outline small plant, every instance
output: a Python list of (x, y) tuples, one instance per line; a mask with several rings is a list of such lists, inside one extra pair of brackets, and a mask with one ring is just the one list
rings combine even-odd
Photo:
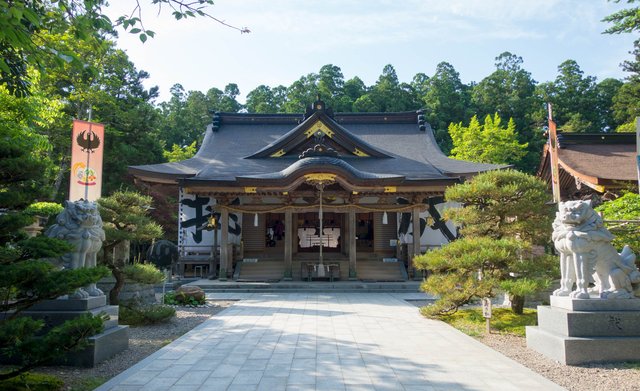
[(17, 391), (53, 391), (62, 390), (64, 383), (62, 380), (55, 376), (51, 375), (32, 373), (28, 372), (7, 380), (0, 381), (0, 389), (4, 390)]
[(200, 300), (197, 299), (192, 296), (188, 296), (183, 292), (177, 292), (173, 291), (171, 292), (167, 292), (164, 297), (164, 303), (170, 305), (178, 305), (197, 306), (204, 305), (206, 302), (205, 297)]
[(38, 202), (31, 204), (26, 208), (25, 207), (24, 213), (31, 216), (45, 216), (47, 217), (56, 215), (60, 213), (64, 209), (63, 206), (57, 203), (47, 202)]
[(165, 277), (164, 273), (160, 270), (154, 265), (149, 263), (149, 264), (136, 263), (131, 265), (126, 266), (123, 271), (127, 279), (137, 282), (145, 284), (158, 284), (164, 281)]
[(141, 305), (125, 306), (121, 305), (119, 309), (119, 323), (135, 326), (154, 324), (164, 322), (175, 316), (175, 309), (166, 305), (155, 304), (151, 305)]

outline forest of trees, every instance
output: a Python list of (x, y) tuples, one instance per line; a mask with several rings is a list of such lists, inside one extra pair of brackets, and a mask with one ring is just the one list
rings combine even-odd
[[(598, 78), (585, 74), (576, 61), (570, 59), (559, 63), (555, 80), (541, 82), (534, 80), (526, 68), (524, 59), (511, 52), (497, 53), (494, 71), (481, 80), (465, 84), (452, 64), (442, 61), (432, 74), (418, 73), (409, 81), (400, 81), (393, 66), (386, 64), (374, 85), (366, 85), (358, 76), (345, 80), (339, 65), (326, 64), (316, 72), (303, 75), (289, 86), (258, 86), (246, 94), (246, 102), (239, 102), (240, 91), (237, 84), (187, 91), (179, 84), (173, 85), (169, 101), (158, 102), (158, 87), (147, 89), (142, 85), (149, 73), (136, 68), (125, 52), (116, 47), (114, 30), (119, 23), (131, 33), (152, 37), (154, 32), (138, 29), (135, 20), (106, 23), (97, 9), (75, 9), (70, 18), (68, 9), (56, 13), (55, 7), (45, 14), (6, 12), (0, 21), (4, 25), (29, 23), (29, 29), (23, 31), (31, 44), (0, 34), (0, 50), (3, 60), (0, 65), (0, 134), (11, 138), (0, 138), (0, 149), (26, 142), (39, 155), (40, 181), (27, 185), (42, 198), (60, 201), (66, 197), (70, 146), (68, 138), (73, 118), (87, 119), (91, 107), (93, 120), (105, 124), (106, 135), (103, 194), (107, 195), (131, 183), (126, 166), (154, 163), (188, 157), (196, 151), (214, 111), (262, 113), (300, 113), (319, 96), (337, 112), (378, 112), (424, 110), (443, 151), (453, 157), (511, 164), (527, 172), (535, 171), (539, 161), (547, 112), (545, 103), (552, 103), (559, 130), (567, 132), (622, 132), (635, 130), (634, 121), (640, 106), (640, 49), (636, 41), (633, 60), (621, 64), (629, 76), (623, 80)], [(610, 33), (635, 32), (638, 24), (633, 13), (609, 16)], [(473, 140), (493, 140), (493, 151), (470, 151), (464, 145), (477, 145)], [(70, 0), (58, 4), (81, 4)], [(514, 153), (500, 153), (501, 147)], [(86, 4), (103, 4), (97, 0)]]

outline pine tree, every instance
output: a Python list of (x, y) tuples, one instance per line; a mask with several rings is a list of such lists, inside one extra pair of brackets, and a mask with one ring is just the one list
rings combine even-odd
[(0, 112), (0, 118), (12, 118), (8, 121), (0, 121), (0, 185), (0, 293), (2, 297), (0, 304), (0, 355), (3, 359), (16, 364), (15, 368), (0, 374), (0, 380), (14, 377), (50, 360), (59, 358), (64, 354), (84, 346), (87, 337), (98, 333), (102, 328), (103, 318), (87, 315), (64, 323), (49, 330), (44, 330), (44, 322), (22, 315), (23, 311), (44, 299), (54, 299), (96, 281), (107, 273), (104, 268), (70, 270), (58, 270), (46, 259), (58, 257), (71, 249), (66, 242), (41, 236), (28, 238), (22, 228), (34, 222), (34, 216), (23, 210), (38, 197), (46, 197), (54, 167), (47, 155), (50, 145), (46, 137), (38, 134), (38, 121), (46, 120), (46, 112), (52, 109), (36, 97), (20, 98), (13, 96), (4, 88), (0, 87)]
[(445, 196), (447, 201), (459, 203), (464, 207), (447, 209), (445, 218), (453, 220), (460, 228), (463, 238), (416, 258), (416, 268), (433, 272), (423, 285), (421, 289), (441, 297), (427, 312), (434, 315), (456, 312), (457, 308), (475, 298), (492, 297), (501, 289), (509, 293), (513, 312), (522, 314), (525, 296), (543, 288), (556, 273), (557, 263), (553, 257), (532, 251), (532, 244), (545, 244), (551, 236), (552, 209), (545, 203), (549, 198), (545, 183), (533, 176), (512, 170), (483, 172), (466, 183), (446, 189)]

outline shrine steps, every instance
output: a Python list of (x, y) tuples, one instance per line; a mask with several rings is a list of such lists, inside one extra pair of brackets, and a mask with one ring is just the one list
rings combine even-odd
[(420, 282), (415, 281), (395, 282), (375, 282), (353, 281), (336, 281), (332, 282), (324, 281), (289, 281), (267, 282), (247, 282), (231, 281), (205, 280), (197, 280), (189, 283), (189, 285), (198, 286), (203, 289), (206, 293), (377, 293), (420, 293)]
[(241, 282), (259, 282), (278, 281), (282, 279), (284, 275), (284, 263), (280, 261), (271, 260), (273, 261), (245, 262), (239, 262), (236, 266), (236, 271), (234, 274), (234, 280)]
[(407, 281), (407, 274), (404, 268), (404, 264), (400, 262), (367, 261), (369, 262), (358, 262), (356, 265), (358, 279), (365, 281), (375, 281), (380, 282), (384, 281), (388, 282), (399, 281)]

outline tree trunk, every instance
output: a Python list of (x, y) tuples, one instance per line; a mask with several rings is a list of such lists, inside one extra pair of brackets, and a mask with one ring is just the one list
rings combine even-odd
[(125, 283), (125, 278), (124, 274), (121, 269), (117, 268), (112, 268), (112, 274), (116, 280), (114, 287), (110, 290), (109, 295), (109, 301), (110, 305), (119, 305), (119, 294)]
[(509, 299), (511, 303), (511, 308), (514, 313), (522, 316), (524, 307), (525, 302), (525, 298), (524, 296), (514, 295), (509, 295)]

